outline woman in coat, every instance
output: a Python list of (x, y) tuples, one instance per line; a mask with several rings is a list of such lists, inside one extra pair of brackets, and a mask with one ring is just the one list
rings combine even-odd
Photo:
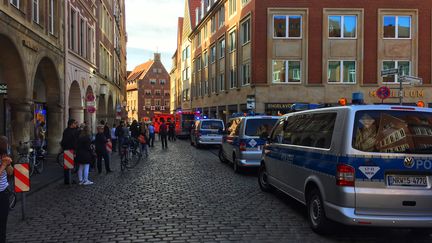
[(93, 159), (93, 155), (91, 147), (91, 137), (90, 131), (88, 126), (84, 126), (84, 127), (80, 132), (78, 140), (78, 144), (76, 154), (75, 161), (79, 166), (78, 174), (79, 180), (79, 184), (82, 185), (89, 185), (94, 184), (88, 178), (89, 171), (90, 167), (90, 164)]
[(101, 174), (102, 172), (102, 158), (104, 161), (105, 165), (106, 173), (109, 173), (113, 171), (110, 169), (109, 160), (109, 156), (108, 152), (106, 148), (108, 141), (104, 133), (104, 126), (100, 124), (97, 128), (98, 133), (96, 134), (95, 143), (97, 158), (97, 165), (98, 173)]

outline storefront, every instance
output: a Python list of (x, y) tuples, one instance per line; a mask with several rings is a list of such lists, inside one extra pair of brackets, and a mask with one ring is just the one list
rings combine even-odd
[(293, 103), (266, 103), (265, 106), (265, 114), (275, 116), (285, 114), (291, 111), (291, 109), (293, 105)]

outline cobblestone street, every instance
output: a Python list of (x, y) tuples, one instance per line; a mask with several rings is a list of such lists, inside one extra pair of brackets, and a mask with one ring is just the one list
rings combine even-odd
[(268, 194), (260, 191), (255, 173), (251, 171), (238, 175), (233, 172), (229, 165), (220, 163), (213, 150), (205, 149), (198, 150), (190, 146), (188, 141), (179, 141), (169, 144), (168, 150), (162, 151), (158, 142), (152, 150), (148, 159), (143, 159), (136, 168), (121, 174), (118, 159), (112, 162), (115, 172), (107, 175), (91, 173), (90, 178), (96, 184), (88, 186), (64, 186), (61, 179), (27, 198), (27, 221), (21, 221), (21, 205), (17, 205), (10, 215), (8, 227), (8, 241), (13, 242), (62, 242), (109, 242), (162, 241), (185, 242), (221, 241), (312, 242), (389, 242), (432, 242), (432, 237), (414, 235), (410, 230), (377, 229), (340, 227), (335, 234), (323, 237), (312, 232), (308, 226), (304, 207), (295, 201), (280, 194)]

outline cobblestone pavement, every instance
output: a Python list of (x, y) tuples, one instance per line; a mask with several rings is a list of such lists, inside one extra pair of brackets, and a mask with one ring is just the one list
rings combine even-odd
[(415, 235), (409, 230), (378, 229), (341, 227), (333, 234), (325, 237), (314, 234), (307, 225), (304, 206), (278, 193), (270, 194), (261, 192), (254, 172), (247, 172), (240, 175), (234, 174), (229, 165), (220, 163), (217, 157), (207, 149), (198, 150), (190, 146), (187, 140), (169, 144), (169, 150), (162, 151), (158, 142), (147, 160), (143, 160), (135, 169), (123, 173), (119, 172), (119, 163), (117, 159), (112, 163), (116, 171), (111, 174), (98, 176), (92, 173), (91, 178), (96, 184), (89, 186), (64, 186), (61, 180), (34, 194), (27, 198), (27, 221), (20, 221), (20, 205), (11, 213), (8, 228), (8, 238), (10, 242), (113, 242), (162, 241), (183, 242), (230, 241), (253, 242), (390, 242), (432, 242), (432, 237)]

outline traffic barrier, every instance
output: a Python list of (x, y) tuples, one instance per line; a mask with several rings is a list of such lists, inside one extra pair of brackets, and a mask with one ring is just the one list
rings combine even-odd
[(112, 142), (110, 141), (109, 140), (106, 144), (106, 149), (108, 153), (112, 153)]
[(73, 169), (74, 167), (74, 151), (72, 150), (65, 150), (64, 153), (64, 169)]
[(23, 164), (15, 164), (14, 167), (14, 183), (15, 187), (14, 188), (15, 192), (19, 193), (20, 192), (28, 192), (30, 189), (29, 167), (29, 166), (28, 162)]

